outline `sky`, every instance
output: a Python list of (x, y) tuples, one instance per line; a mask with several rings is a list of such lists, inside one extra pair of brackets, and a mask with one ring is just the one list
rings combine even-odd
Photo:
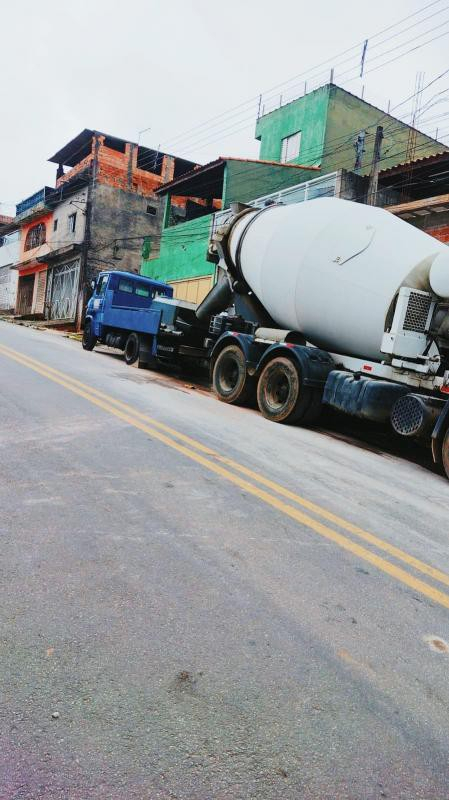
[[(91, 128), (203, 163), (223, 155), (258, 157), (258, 143), (254, 141), (254, 128), (261, 94), (261, 109), (269, 110), (303, 93), (307, 78), (307, 90), (326, 82), (334, 65), (334, 82), (359, 95), (385, 111), (389, 102), (397, 115), (409, 121), (414, 101), (402, 102), (415, 92), (418, 71), (424, 73), (424, 85), (448, 69), (449, 0), (378, 0), (370, 4), (354, 0), (317, 0), (307, 3), (296, 0), (226, 0), (225, 4), (203, 0), (84, 0), (23, 0), (2, 6), (2, 44), (0, 50), (0, 138), (0, 213), (14, 213), (14, 204), (46, 185), (54, 186), (56, 166), (46, 160), (84, 128)], [(449, 72), (421, 94), (418, 127), (449, 142)], [(365, 75), (359, 78), (362, 47), (366, 39)]]

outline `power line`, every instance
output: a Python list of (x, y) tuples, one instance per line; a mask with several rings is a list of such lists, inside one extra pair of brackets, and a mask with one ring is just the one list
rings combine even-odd
[[(274, 86), (262, 93), (262, 97), (282, 88), (293, 81), (299, 78), (305, 78), (313, 71), (327, 64), (331, 64), (344, 55), (356, 49), (360, 49), (364, 42), (362, 41), (325, 60), (303, 72), (299, 73), (284, 81)], [(258, 94), (224, 112), (210, 118), (168, 140), (169, 146), (180, 139), (184, 141), (190, 133), (211, 124), (213, 122), (229, 115), (229, 113), (252, 103), (257, 103), (261, 94)], [(371, 42), (383, 34), (402, 24), (404, 22), (420, 14), (429, 8), (439, 4), (443, 0), (434, 0), (412, 13), (367, 38)], [(421, 24), (424, 20), (420, 20), (417, 24)]]

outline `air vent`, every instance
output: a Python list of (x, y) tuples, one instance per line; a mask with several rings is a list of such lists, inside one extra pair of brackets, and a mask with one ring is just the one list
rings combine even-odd
[(427, 293), (411, 291), (409, 298), (407, 308), (403, 324), (403, 330), (425, 333), (427, 329), (427, 322), (432, 301), (432, 296)]

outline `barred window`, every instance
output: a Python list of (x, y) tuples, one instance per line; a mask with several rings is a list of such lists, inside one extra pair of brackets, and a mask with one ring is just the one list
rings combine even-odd
[(44, 223), (39, 223), (28, 230), (26, 237), (24, 249), (25, 251), (33, 249), (45, 243), (46, 239), (46, 227)]

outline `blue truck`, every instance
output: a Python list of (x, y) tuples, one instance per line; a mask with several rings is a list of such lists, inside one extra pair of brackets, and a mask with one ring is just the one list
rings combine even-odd
[(122, 271), (102, 271), (92, 285), (93, 293), (87, 305), (82, 345), (85, 350), (91, 350), (99, 343), (123, 350), (126, 363), (130, 365), (138, 361), (141, 366), (155, 366), (160, 363), (181, 366), (185, 361), (206, 366), (209, 351), (213, 342), (208, 337), (208, 321), (200, 321), (195, 314), (196, 308), (194, 304), (173, 298), (173, 289), (170, 285), (135, 274)]

